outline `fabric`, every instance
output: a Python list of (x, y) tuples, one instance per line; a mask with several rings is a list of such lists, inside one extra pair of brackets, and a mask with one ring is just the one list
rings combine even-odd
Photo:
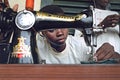
[[(107, 42), (114, 46), (115, 51), (119, 53), (120, 53), (120, 44), (119, 29), (119, 25), (116, 25), (118, 26), (106, 28), (105, 31), (98, 33), (100, 32), (96, 33), (97, 35), (97, 47), (95, 47), (95, 52), (103, 43)], [(119, 14), (118, 13), (114, 11), (110, 11), (106, 10), (95, 9), (95, 15), (94, 13), (95, 18), (94, 19), (94, 23), (97, 25), (106, 17), (109, 15), (115, 14)]]
[(86, 53), (89, 53), (89, 49), (86, 45), (83, 38), (81, 37), (82, 38), (78, 37), (74, 37), (71, 35), (69, 35), (66, 41), (66, 45), (67, 45), (64, 51), (60, 52), (59, 53), (52, 49), (50, 45), (46, 40), (46, 38), (42, 37), (38, 34), (36, 36), (37, 46), (36, 51), (37, 49), (39, 59), (39, 63), (42, 63), (40, 62), (45, 61), (46, 64), (81, 64), (81, 61), (88, 61), (88, 60), (90, 56), (91, 55)]
[[(119, 32), (120, 28), (119, 30), (119, 25), (114, 26), (116, 27), (111, 27), (107, 28), (103, 31), (101, 33), (101, 29), (99, 32), (99, 29), (101, 26), (97, 26), (103, 19), (109, 15), (116, 14), (118, 14), (118, 12), (106, 10), (102, 10), (95, 8), (93, 14), (93, 23), (94, 27), (93, 25), (94, 28), (99, 28), (97, 29), (98, 31), (95, 33), (93, 33), (97, 36), (92, 36), (97, 39), (93, 39), (96, 41), (90, 43), (96, 45), (96, 47), (93, 47), (93, 55), (99, 47), (104, 43), (109, 43), (114, 46), (115, 51), (119, 53), (120, 53), (120, 39), (119, 35), (120, 31)], [(75, 36), (79, 35), (82, 33), (80, 31), (76, 31), (75, 34)]]

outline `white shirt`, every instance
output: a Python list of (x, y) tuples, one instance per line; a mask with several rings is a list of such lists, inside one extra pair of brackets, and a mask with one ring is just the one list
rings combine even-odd
[(85, 43), (83, 38), (74, 37), (70, 35), (68, 37), (66, 41), (66, 46), (65, 50), (61, 52), (57, 52), (53, 50), (49, 43), (47, 42), (46, 38), (42, 37), (37, 34), (36, 37), (37, 45), (37, 49), (39, 58), (39, 62), (40, 64), (42, 60), (47, 61), (44, 63), (49, 64), (80, 64), (82, 60), (83, 61), (88, 61), (88, 60), (90, 56), (89, 54), (86, 53), (89, 51), (89, 50)]

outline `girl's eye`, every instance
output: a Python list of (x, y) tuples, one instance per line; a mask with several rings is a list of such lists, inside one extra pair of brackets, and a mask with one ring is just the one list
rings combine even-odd
[(56, 30), (54, 29), (48, 29), (49, 32), (54, 32)]

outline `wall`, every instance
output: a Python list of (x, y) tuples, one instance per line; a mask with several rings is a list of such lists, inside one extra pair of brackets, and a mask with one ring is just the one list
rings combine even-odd
[[(91, 3), (90, 4), (90, 0), (54, 0), (54, 3), (52, 3), (59, 6), (64, 10), (65, 14), (69, 14), (72, 15), (77, 14), (84, 10), (85, 8), (86, 10)], [(111, 5), (110, 9), (114, 11), (116, 11), (120, 13), (120, 0), (111, 0)]]
[[(18, 11), (25, 9), (25, 4), (26, 0), (8, 0), (10, 4), (11, 9), (13, 6), (13, 5), (18, 4), (19, 4), (19, 8)], [(41, 1), (41, 0), (33, 0), (35, 1), (34, 6), (34, 10), (38, 10), (37, 11), (40, 9)]]
[(53, 0), (41, 0), (41, 8), (47, 5), (49, 5), (53, 3)]

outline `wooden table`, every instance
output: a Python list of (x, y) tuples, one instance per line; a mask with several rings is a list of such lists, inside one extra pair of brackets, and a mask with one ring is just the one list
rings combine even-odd
[(101, 64), (92, 64), (88, 65), (90, 64), (74, 65), (52, 65), (40, 64), (42, 65), (38, 64), (1, 64), (0, 67), (0, 80), (120, 80), (120, 65), (118, 64), (119, 65), (113, 64), (105, 64), (107, 65)]

